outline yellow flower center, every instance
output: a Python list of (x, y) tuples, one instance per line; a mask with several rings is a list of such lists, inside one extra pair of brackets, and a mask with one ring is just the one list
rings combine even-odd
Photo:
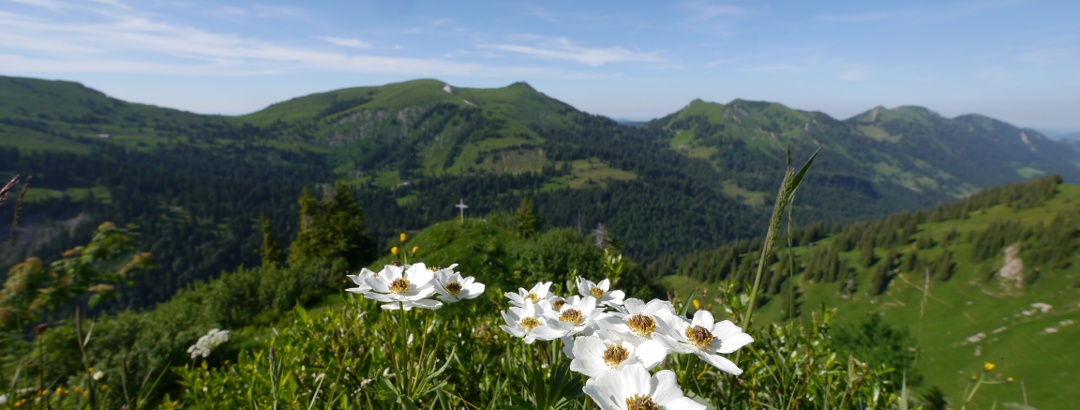
[(704, 350), (710, 347), (715, 337), (711, 333), (709, 330), (701, 326), (686, 327), (685, 335), (689, 342), (699, 349)]
[(401, 294), (406, 292), (410, 288), (410, 283), (407, 279), (403, 278), (398, 278), (393, 281), (389, 286), (389, 292), (396, 294)]
[(594, 286), (590, 288), (589, 292), (592, 296), (598, 300), (602, 299), (606, 292), (602, 289), (598, 287)]
[(533, 317), (526, 317), (521, 319), (520, 323), (527, 333), (534, 328), (540, 325), (540, 321)]
[(570, 323), (576, 326), (581, 324), (583, 317), (581, 312), (573, 308), (569, 308), (564, 311), (560, 314), (559, 321), (563, 322)]
[(538, 295), (532, 292), (529, 292), (525, 297), (525, 299), (531, 299), (534, 304), (537, 303), (538, 303)]
[(605, 364), (612, 368), (617, 368), (619, 364), (629, 358), (629, 351), (621, 345), (610, 345), (604, 350), (603, 357)]
[(552, 302), (552, 306), (556, 311), (561, 310), (561, 308), (567, 303), (564, 299), (558, 298), (560, 299), (556, 299)]
[(455, 296), (460, 293), (462, 289), (462, 285), (456, 281), (452, 281), (445, 284), (445, 289), (450, 295)]
[(661, 410), (661, 407), (646, 395), (636, 394), (625, 400), (625, 404), (627, 405), (627, 410)]
[(655, 321), (651, 316), (639, 314), (630, 317), (627, 321), (627, 324), (630, 330), (637, 336), (645, 338), (650, 338), (656, 327)]

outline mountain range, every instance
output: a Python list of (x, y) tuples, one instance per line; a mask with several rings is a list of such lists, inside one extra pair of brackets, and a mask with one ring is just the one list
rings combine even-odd
[[(243, 116), (204, 115), (122, 101), (73, 82), (0, 77), (0, 174), (35, 174), (28, 197), (37, 203), (26, 211), (50, 209), (51, 215), (26, 220), (66, 220), (91, 213), (87, 221), (107, 219), (140, 225), (144, 231), (143, 244), (170, 261), (158, 300), (180, 286), (256, 260), (258, 214), (265, 214), (287, 240), (296, 230), (295, 201), (302, 187), (324, 187), (338, 178), (355, 186), (375, 237), (385, 238), (457, 216), (453, 204), (464, 199), (472, 216), (514, 209), (524, 197), (532, 198), (545, 224), (588, 230), (600, 223), (620, 240), (626, 252), (640, 258), (690, 251), (760, 234), (788, 159), (799, 164), (820, 148), (820, 152), (796, 200), (795, 216), (801, 221), (836, 222), (870, 218), (960, 198), (984, 188), (1057, 172), (1069, 183), (1080, 180), (1077, 146), (1049, 139), (1042, 134), (977, 114), (946, 118), (922, 107), (875, 108), (841, 121), (819, 112), (798, 111), (777, 103), (736, 100), (723, 104), (695, 100), (673, 114), (632, 127), (581, 111), (520, 82), (496, 89), (462, 88), (431, 79), (331, 91), (294, 98)], [(8, 250), (8, 258), (35, 252), (31, 249)], [(30, 223), (25, 231), (47, 225)]]

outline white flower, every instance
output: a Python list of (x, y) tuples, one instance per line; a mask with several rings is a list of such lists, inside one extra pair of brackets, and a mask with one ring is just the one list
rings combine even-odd
[(486, 288), (484, 284), (476, 282), (474, 277), (463, 277), (452, 269), (458, 265), (454, 264), (449, 267), (442, 269), (434, 273), (435, 290), (439, 295), (437, 297), (445, 302), (450, 303), (465, 299), (472, 299), (477, 297), (484, 292)]
[(596, 284), (582, 277), (577, 277), (578, 292), (584, 297), (592, 296), (596, 299), (598, 304), (602, 304), (612, 306), (617, 306), (622, 305), (626, 294), (620, 290), (609, 291), (610, 287), (610, 279), (605, 279)]
[(4, 395), (0, 395), (0, 405), (6, 405), (8, 401), (8, 397), (7, 394), (2, 394)]
[(667, 349), (655, 341), (648, 341), (638, 346), (626, 341), (617, 341), (605, 340), (598, 336), (580, 336), (572, 340), (573, 359), (570, 366), (571, 370), (576, 371), (592, 378), (599, 377), (602, 373), (613, 370), (617, 371), (635, 364), (643, 365), (646, 370), (654, 368), (666, 357)]
[(394, 310), (399, 309), (410, 310), (414, 307), (429, 309), (437, 309), (443, 306), (441, 302), (426, 298), (436, 292), (432, 281), (434, 273), (421, 262), (413, 265), (397, 266), (388, 265), (376, 276), (365, 278), (365, 283), (372, 289), (363, 296), (384, 303), (381, 307), (388, 310)]
[(215, 328), (210, 330), (207, 334), (203, 336), (193, 345), (187, 350), (193, 360), (194, 359), (200, 356), (204, 358), (208, 357), (213, 349), (229, 340), (229, 330), (220, 330)]
[(654, 409), (703, 410), (707, 407), (684, 396), (676, 381), (675, 373), (669, 370), (662, 370), (652, 377), (642, 364), (634, 364), (618, 371), (606, 372), (595, 378), (590, 378), (582, 390), (603, 410)]
[(716, 324), (710, 311), (700, 310), (695, 313), (693, 320), (688, 322), (683, 317), (673, 316), (656, 324), (662, 332), (670, 336), (674, 343), (669, 343), (669, 348), (676, 352), (683, 353), (692, 353), (719, 369), (737, 376), (743, 372), (734, 363), (716, 353), (729, 354), (754, 341), (752, 337), (744, 332), (728, 319)]
[(346, 275), (356, 285), (356, 287), (345, 289), (348, 292), (364, 294), (370, 291), (371, 287), (366, 282), (366, 278), (374, 277), (378, 274), (365, 267), (356, 275)]
[(542, 301), (552, 297), (549, 291), (552, 282), (540, 282), (533, 286), (533, 288), (529, 290), (520, 287), (517, 293), (511, 292), (507, 292), (503, 294), (510, 299), (512, 305), (520, 307), (524, 307), (524, 300), (527, 299), (531, 300), (533, 304), (538, 304)]
[(539, 329), (547, 328), (546, 320), (538, 314), (535, 304), (531, 300), (526, 299), (523, 307), (514, 306), (507, 311), (501, 313), (507, 325), (500, 325), (501, 329), (515, 337), (523, 338), (526, 344), (531, 344), (537, 337), (535, 331)]
[(596, 299), (591, 296), (579, 299), (572, 297), (567, 299), (560, 309), (547, 311), (543, 313), (551, 327), (539, 331), (536, 337), (547, 340), (580, 334), (592, 325), (599, 315), (604, 313), (602, 308), (598, 309), (596, 305)]
[(95, 381), (98, 381), (102, 379), (104, 377), (104, 373), (102, 371), (98, 370), (99, 371), (95, 371), (92, 375), (92, 379)]
[(651, 340), (659, 341), (669, 336), (656, 331), (657, 323), (677, 316), (673, 306), (670, 302), (658, 299), (654, 299), (647, 303), (635, 298), (626, 299), (622, 308), (623, 312), (615, 313), (598, 321), (602, 333), (609, 334), (614, 333), (636, 344)]

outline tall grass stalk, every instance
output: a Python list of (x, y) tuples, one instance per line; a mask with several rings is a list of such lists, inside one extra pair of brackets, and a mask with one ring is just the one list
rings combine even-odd
[[(776, 238), (776, 234), (779, 230), (784, 211), (794, 198), (795, 191), (801, 183), (810, 166), (820, 151), (820, 147), (816, 150), (798, 171), (794, 171), (791, 165), (790, 146), (787, 153), (787, 160), (786, 171), (779, 190), (760, 255), (758, 266), (749, 299), (749, 304), (745, 318), (738, 324), (749, 331), (755, 309), (763, 275)], [(731, 408), (735, 393), (735, 384), (733, 383), (727, 398), (727, 408)], [(741, 360), (742, 349), (736, 353), (735, 360), (736, 364)]]
[(750, 302), (745, 319), (742, 324), (745, 329), (750, 327), (754, 311), (757, 304), (757, 298), (767, 261), (776, 239), (776, 234), (779, 230), (785, 208), (792, 202), (796, 190), (801, 183), (807, 171), (821, 149), (819, 147), (798, 171), (794, 171), (791, 167), (790, 147), (788, 151), (787, 169), (781, 184), (769, 224), (768, 230), (763, 244), (755, 277), (750, 296)]

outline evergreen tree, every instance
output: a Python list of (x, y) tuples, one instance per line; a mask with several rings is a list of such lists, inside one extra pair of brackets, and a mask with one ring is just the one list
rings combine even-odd
[(876, 258), (874, 252), (875, 250), (873, 242), (869, 241), (863, 241), (860, 247), (860, 252), (858, 261), (862, 267), (869, 268), (876, 262)]
[(262, 242), (260, 248), (261, 265), (264, 267), (274, 267), (279, 266), (284, 257), (283, 253), (279, 244), (275, 230), (267, 217), (261, 213), (259, 218), (262, 232)]
[(517, 210), (518, 232), (522, 237), (531, 237), (538, 233), (541, 229), (541, 221), (534, 210), (533, 201), (529, 198), (523, 198)]
[(295, 267), (320, 260), (343, 259), (351, 271), (357, 269), (363, 264), (371, 260), (374, 241), (367, 235), (364, 215), (359, 204), (353, 197), (352, 189), (345, 182), (339, 181), (334, 184), (334, 191), (321, 201), (316, 200), (306, 188), (298, 201), (300, 206), (300, 226), (296, 238), (289, 248), (288, 261), (290, 266)]

